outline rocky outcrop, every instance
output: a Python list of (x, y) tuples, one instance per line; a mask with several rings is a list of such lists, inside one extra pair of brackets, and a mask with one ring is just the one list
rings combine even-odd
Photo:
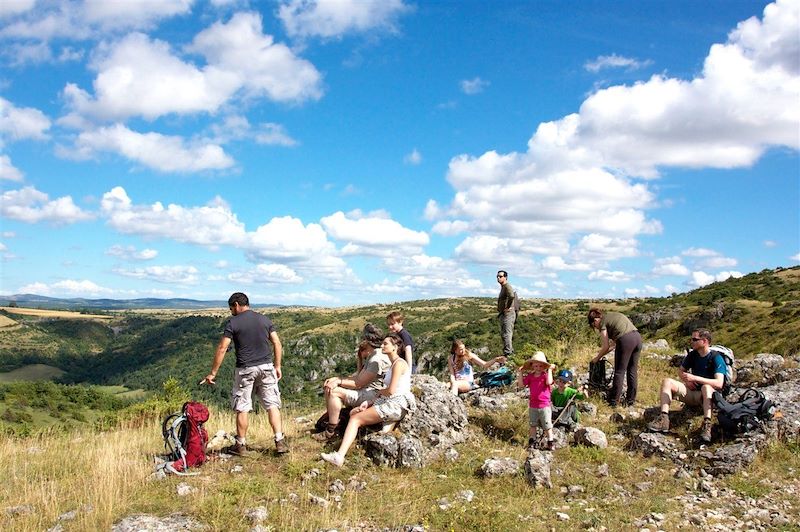
[[(735, 473), (749, 466), (769, 443), (775, 439), (796, 438), (800, 435), (800, 379), (795, 377), (775, 384), (764, 385), (769, 380), (797, 368), (785, 368), (783, 358), (777, 355), (761, 354), (742, 367), (761, 374), (758, 379), (748, 384), (757, 386), (766, 397), (777, 405), (779, 414), (773, 419), (763, 423), (761, 429), (720, 441), (720, 436), (715, 429), (715, 443), (697, 448), (695, 444), (687, 446), (686, 441), (671, 434), (642, 432), (633, 438), (631, 448), (640, 450), (645, 456), (655, 455), (665, 457), (687, 469), (699, 469), (714, 475), (725, 475)], [(693, 410), (685, 409), (677, 412), (670, 412), (671, 427), (680, 427), (685, 423), (692, 421)], [(739, 386), (727, 399), (734, 403), (745, 388)], [(655, 409), (645, 410), (645, 419), (652, 418)]]
[(466, 407), (463, 401), (449, 392), (449, 388), (432, 376), (417, 374), (412, 377), (412, 391), (416, 398), (417, 408), (403, 419), (392, 433), (376, 433), (365, 436), (362, 441), (368, 455), (378, 465), (394, 467), (420, 467), (442, 456), (456, 444), (461, 443), (466, 439), (465, 429), (468, 423)]
[(631, 320), (637, 328), (642, 331), (656, 331), (679, 319), (682, 316), (683, 308), (675, 306), (670, 308), (658, 309), (648, 312), (630, 315)]
[(524, 465), (524, 472), (527, 482), (534, 488), (544, 487), (549, 489), (553, 487), (551, 479), (551, 464), (553, 460), (553, 453), (539, 450), (531, 450)]

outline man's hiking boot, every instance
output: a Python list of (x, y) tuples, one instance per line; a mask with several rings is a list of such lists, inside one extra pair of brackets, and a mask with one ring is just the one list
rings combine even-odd
[(548, 440), (546, 446), (546, 450), (551, 452), (555, 450), (555, 441), (553, 440)]
[(285, 437), (275, 441), (276, 448), (276, 452), (279, 454), (284, 454), (289, 452), (289, 448), (287, 442), (286, 444), (286, 439)]
[(704, 418), (701, 428), (700, 437), (701, 440), (706, 443), (710, 443), (712, 439), (712, 420), (709, 418)]
[(653, 432), (669, 432), (670, 426), (669, 417), (667, 413), (662, 412), (655, 420), (648, 424), (648, 429)]
[(322, 442), (327, 442), (333, 440), (337, 437), (336, 429), (336, 425), (332, 425), (328, 424), (325, 430), (311, 435), (312, 439)]
[(247, 448), (245, 444), (240, 443), (237, 441), (232, 445), (221, 449), (221, 452), (232, 455), (237, 456), (246, 456), (247, 452)]

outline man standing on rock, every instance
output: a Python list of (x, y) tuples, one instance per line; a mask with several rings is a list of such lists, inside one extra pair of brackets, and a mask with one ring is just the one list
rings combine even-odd
[(702, 405), (704, 417), (700, 437), (703, 442), (711, 442), (712, 417), (712, 398), (713, 392), (722, 390), (727, 369), (723, 357), (709, 350), (712, 339), (711, 333), (705, 329), (698, 329), (691, 334), (691, 345), (693, 349), (689, 352), (682, 362), (679, 371), (680, 381), (668, 378), (662, 381), (660, 397), (661, 405), (661, 412), (659, 417), (648, 425), (649, 430), (659, 432), (668, 432), (670, 428), (669, 418), (668, 414), (671, 401), (676, 398), (687, 405), (694, 406)]
[(516, 318), (516, 294), (512, 287), (508, 281), (508, 275), (506, 271), (501, 270), (497, 272), (496, 278), (501, 287), (497, 303), (498, 318), (500, 322), (500, 328), (503, 345), (503, 355), (508, 357), (514, 354), (512, 342)]
[(267, 412), (269, 421), (275, 435), (276, 452), (282, 454), (289, 451), (282, 430), (282, 422), (280, 410), (281, 398), (278, 383), (282, 376), (281, 366), (282, 352), (282, 344), (272, 322), (269, 318), (250, 309), (248, 296), (238, 291), (230, 296), (228, 303), (232, 316), (226, 324), (213, 360), (211, 371), (200, 383), (215, 385), (215, 378), (232, 340), (235, 348), (236, 364), (231, 401), (232, 408), (236, 413), (236, 436), (234, 444), (224, 450), (230, 454), (241, 455), (246, 453), (246, 436), (248, 428), (248, 414), (252, 408), (252, 393), (254, 388), (263, 407)]

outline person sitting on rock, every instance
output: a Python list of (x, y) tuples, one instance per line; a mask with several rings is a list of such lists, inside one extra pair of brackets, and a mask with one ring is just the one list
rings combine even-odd
[(401, 355), (401, 350), (404, 345), (402, 339), (394, 333), (384, 337), (381, 347), (382, 352), (389, 358), (391, 365), (384, 377), (385, 388), (379, 391), (374, 401), (365, 401), (351, 410), (351, 415), (339, 448), (336, 452), (320, 454), (322, 459), (338, 467), (342, 467), (347, 452), (355, 440), (360, 428), (380, 423), (391, 423), (399, 421), (409, 412), (417, 408), (414, 396), (411, 392), (411, 370), (405, 360)]
[(564, 426), (570, 430), (574, 430), (580, 418), (575, 401), (584, 399), (588, 397), (588, 389), (584, 385), (579, 390), (570, 386), (573, 380), (573, 375), (571, 371), (565, 369), (558, 372), (556, 378), (555, 385), (551, 391), (552, 413), (552, 417), (554, 424)]
[(517, 382), (518, 387), (526, 386), (530, 389), (529, 408), (529, 419), (530, 429), (528, 447), (534, 447), (538, 428), (541, 427), (547, 440), (547, 450), (552, 451), (555, 447), (553, 432), (551, 401), (551, 387), (553, 383), (553, 377), (552, 372), (555, 366), (547, 362), (545, 353), (538, 351), (520, 367)]
[(675, 398), (687, 405), (694, 406), (702, 405), (704, 417), (700, 435), (700, 439), (705, 442), (711, 442), (712, 417), (712, 396), (714, 391), (722, 390), (724, 383), (724, 378), (727, 371), (723, 357), (711, 355), (710, 347), (712, 340), (712, 334), (707, 329), (696, 329), (691, 336), (691, 344), (693, 348), (682, 361), (679, 371), (680, 381), (666, 377), (662, 382), (660, 396), (661, 414), (648, 425), (649, 430), (657, 432), (668, 432), (670, 428), (669, 415), (670, 402)]
[(448, 359), (448, 364), (450, 376), (450, 390), (453, 395), (467, 392), (477, 387), (474, 381), (473, 363), (485, 369), (496, 363), (504, 364), (508, 358), (504, 356), (495, 357), (486, 362), (466, 348), (463, 341), (458, 339), (453, 341), (451, 348), (451, 355)]
[(378, 391), (383, 388), (384, 377), (391, 364), (387, 355), (380, 350), (382, 339), (382, 331), (369, 323), (365, 327), (363, 333), (363, 340), (359, 347), (358, 358), (361, 363), (357, 365), (357, 371), (348, 377), (331, 377), (324, 382), (324, 391), (328, 420), (326, 428), (321, 432), (311, 436), (318, 441), (326, 441), (337, 438), (336, 430), (340, 420), (341, 411), (345, 407), (354, 407), (363, 403), (374, 401), (377, 397)]

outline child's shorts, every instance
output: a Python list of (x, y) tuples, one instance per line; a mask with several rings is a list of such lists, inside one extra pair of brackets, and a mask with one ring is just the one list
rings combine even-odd
[(529, 422), (531, 427), (539, 427), (546, 431), (553, 428), (551, 407), (548, 406), (543, 408), (529, 408)]

